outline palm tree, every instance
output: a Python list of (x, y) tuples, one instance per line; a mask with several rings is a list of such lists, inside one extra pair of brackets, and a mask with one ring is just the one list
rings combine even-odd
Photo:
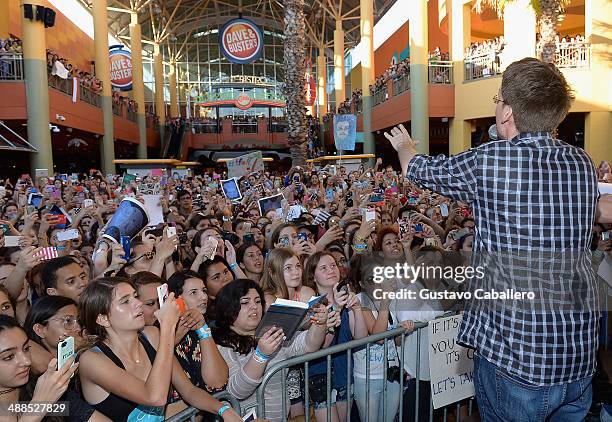
[[(568, 4), (571, 0), (530, 0), (531, 7), (536, 11), (537, 21), (537, 25), (540, 36), (537, 46), (537, 50), (541, 52), (541, 59), (546, 62), (550, 63), (554, 63), (556, 54), (556, 37), (557, 33), (556, 28), (564, 6)], [(503, 12), (505, 7), (511, 0), (476, 0), (474, 7), (477, 13), (481, 13), (483, 6), (488, 6), (495, 10), (500, 18), (503, 17)]]
[(306, 41), (304, 7), (304, 0), (284, 0), (284, 53), (285, 77), (283, 92), (286, 102), (286, 108), (288, 127), (288, 142), (290, 146), (293, 166), (305, 165), (307, 156), (307, 121), (306, 117), (304, 81), (305, 77), (305, 55)]

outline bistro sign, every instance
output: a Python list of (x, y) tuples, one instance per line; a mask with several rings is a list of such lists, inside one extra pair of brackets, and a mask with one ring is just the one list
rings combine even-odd
[(239, 64), (245, 64), (250, 63), (256, 60), (261, 56), (263, 49), (263, 34), (260, 28), (253, 22), (247, 19), (241, 18), (229, 20), (222, 28), (219, 34), (219, 42), (222, 53), (229, 61)]

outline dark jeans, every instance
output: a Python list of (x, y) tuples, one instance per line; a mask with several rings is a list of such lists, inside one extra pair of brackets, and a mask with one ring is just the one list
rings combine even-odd
[(474, 359), (474, 379), (476, 398), (482, 421), (489, 422), (537, 422), (541, 421), (554, 422), (575, 422), (584, 420), (591, 405), (592, 397), (591, 376), (567, 384), (548, 386), (537, 386), (526, 382), (502, 370), (485, 359), (475, 354)]

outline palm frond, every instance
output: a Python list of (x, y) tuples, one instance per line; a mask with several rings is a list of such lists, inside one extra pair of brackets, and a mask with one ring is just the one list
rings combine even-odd
[[(475, 0), (473, 8), (478, 14), (482, 13), (484, 7), (490, 8), (497, 13), (498, 17), (503, 18), (503, 12), (505, 7), (509, 2), (514, 0)], [(538, 0), (531, 0), (536, 1)]]

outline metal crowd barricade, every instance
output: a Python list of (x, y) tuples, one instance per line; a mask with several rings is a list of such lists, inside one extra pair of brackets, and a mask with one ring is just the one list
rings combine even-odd
[(0, 53), (0, 80), (24, 80), (23, 62), (23, 58), (22, 54)]
[[(331, 420), (332, 362), (332, 355), (342, 352), (347, 352), (347, 421), (351, 420), (351, 415), (353, 404), (353, 349), (366, 349), (366, 391), (370, 391), (370, 349), (373, 344), (383, 341), (383, 368), (388, 368), (388, 339), (400, 340), (397, 349), (400, 369), (405, 367), (404, 356), (404, 350), (408, 336), (416, 336), (416, 365), (415, 374), (414, 421), (418, 421), (425, 411), (428, 415), (428, 421), (433, 422), (434, 418), (433, 402), (430, 398), (428, 409), (420, 409), (421, 349), (422, 331), (428, 329), (427, 322), (415, 323), (415, 331), (407, 335), (405, 328), (398, 328), (363, 338), (325, 348), (315, 352), (291, 358), (277, 363), (268, 368), (264, 374), (260, 385), (256, 391), (256, 405), (257, 418), (266, 419), (265, 389), (274, 375), (281, 371), (281, 399), (282, 414), (287, 416), (287, 396), (286, 379), (289, 368), (298, 365), (303, 365), (304, 371), (304, 394), (305, 418), (306, 422), (310, 422), (309, 364), (314, 360), (326, 357), (327, 371), (326, 376), (327, 398), (327, 420)], [(474, 397), (445, 406), (437, 411), (436, 420), (461, 422), (462, 406), (466, 406), (464, 412), (471, 416), (473, 409)], [(179, 422), (187, 420), (194, 421), (194, 417), (200, 412), (196, 409), (190, 407), (166, 420), (165, 422)], [(237, 412), (248, 411), (255, 406), (241, 409), (237, 400), (226, 392), (222, 392), (214, 395), (216, 399), (228, 401)], [(402, 375), (399, 381), (400, 387), (399, 391), (400, 399), (398, 410), (399, 421), (404, 421), (404, 395), (405, 379)], [(387, 419), (387, 371), (383, 369), (383, 395), (382, 399), (383, 421)], [(369, 420), (369, 400), (365, 401), (365, 419), (360, 422), (377, 422)], [(454, 413), (454, 417), (450, 418), (450, 412)], [(448, 312), (445, 316), (452, 315)]]
[[(189, 420), (191, 422), (195, 422), (197, 416), (200, 411), (197, 409), (192, 407), (188, 407), (182, 411), (172, 416), (163, 422), (181, 422)], [(235, 411), (239, 414), (241, 414), (241, 409), (239, 401), (227, 392), (227, 391), (223, 391), (213, 395), (214, 398), (220, 401), (224, 402), (228, 402)], [(222, 421), (221, 417), (215, 416), (216, 420)]]
[(386, 101), (388, 97), (388, 89), (386, 83), (385, 84), (385, 85), (378, 90), (374, 92), (374, 105), (377, 105), (382, 103)]

